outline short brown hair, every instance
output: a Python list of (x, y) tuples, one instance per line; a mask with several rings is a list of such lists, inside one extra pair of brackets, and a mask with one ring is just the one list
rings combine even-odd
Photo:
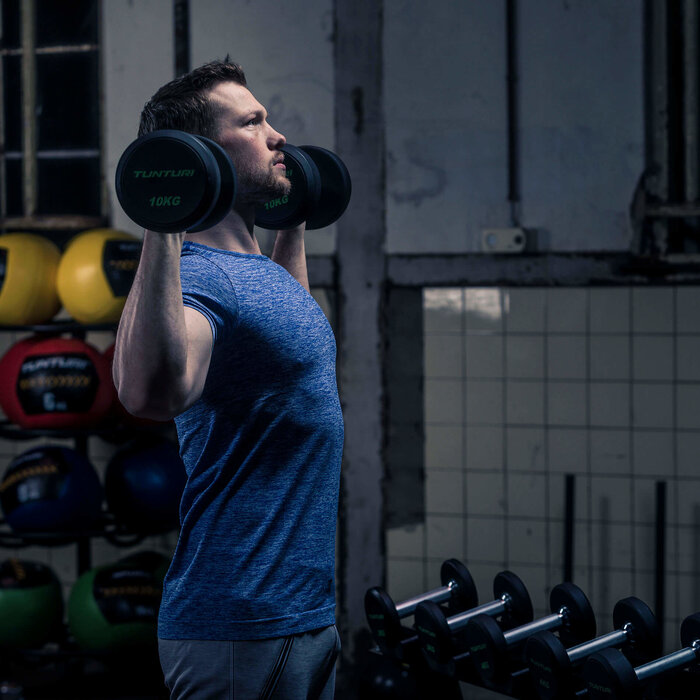
[(223, 60), (216, 60), (203, 65), (171, 81), (160, 88), (148, 101), (142, 110), (138, 132), (139, 136), (161, 129), (176, 129), (214, 139), (217, 134), (217, 120), (219, 112), (216, 104), (206, 95), (216, 84), (223, 82), (235, 82), (245, 87), (247, 82), (241, 65), (231, 62), (228, 56)]

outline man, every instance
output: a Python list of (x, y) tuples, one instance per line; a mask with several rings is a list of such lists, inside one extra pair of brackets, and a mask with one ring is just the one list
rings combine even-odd
[(118, 328), (113, 374), (121, 402), (135, 415), (162, 420), (174, 417), (188, 478), (180, 509), (181, 532), (164, 588), (158, 631), (161, 662), (172, 698), (332, 698), (339, 639), (335, 624), (334, 575), (335, 532), (343, 427), (335, 374), (335, 339), (326, 318), (309, 293), (304, 246), (304, 226), (277, 233), (271, 259), (262, 255), (253, 230), (256, 204), (290, 191), (280, 150), (286, 139), (269, 125), (265, 109), (248, 90), (242, 68), (226, 60), (209, 63), (165, 85), (145, 105), (138, 134), (171, 127), (214, 139), (229, 153), (237, 171), (240, 192), (233, 208), (218, 226), (195, 234), (161, 234), (145, 231), (139, 267)]

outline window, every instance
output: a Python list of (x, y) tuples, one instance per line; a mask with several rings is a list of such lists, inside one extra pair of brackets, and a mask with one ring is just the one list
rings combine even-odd
[(103, 224), (104, 199), (101, 174), (101, 129), (99, 79), (100, 70), (98, 4), (95, 0), (1, 0), (0, 32), (0, 181), (2, 229), (76, 230)]

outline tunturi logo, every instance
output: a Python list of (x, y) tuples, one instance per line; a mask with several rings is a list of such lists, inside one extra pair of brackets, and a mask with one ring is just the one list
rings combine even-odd
[(591, 681), (589, 681), (588, 685), (589, 689), (607, 694), (612, 695), (612, 689), (609, 687), (603, 686)]
[(436, 634), (432, 631), (423, 627), (424, 626), (417, 626), (417, 631), (423, 634), (432, 638), (436, 638)]
[(550, 667), (545, 664), (534, 659), (530, 659), (530, 663), (535, 667), (547, 673), (551, 674), (553, 672), (552, 671), (551, 667)]
[(177, 178), (192, 177), (196, 174), (194, 169), (183, 169), (179, 170), (133, 170), (134, 178), (140, 178), (144, 179), (153, 178), (163, 179), (168, 178)]

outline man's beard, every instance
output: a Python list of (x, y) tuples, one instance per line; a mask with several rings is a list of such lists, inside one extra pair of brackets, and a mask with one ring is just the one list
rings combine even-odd
[(289, 194), (291, 190), (291, 182), (285, 177), (280, 177), (279, 170), (269, 166), (251, 167), (249, 163), (235, 163), (237, 178), (237, 191), (236, 200), (238, 204), (255, 205), (263, 204), (274, 197), (279, 197)]

